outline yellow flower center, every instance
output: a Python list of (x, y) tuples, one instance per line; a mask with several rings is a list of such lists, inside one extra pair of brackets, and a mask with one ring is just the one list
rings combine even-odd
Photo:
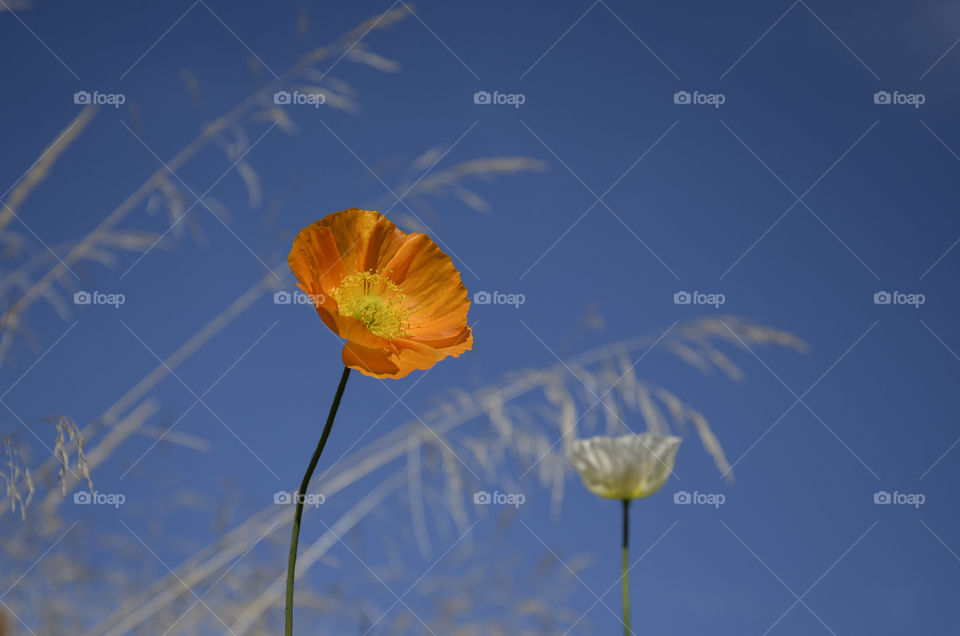
[(406, 337), (409, 324), (409, 309), (404, 306), (405, 296), (396, 284), (378, 272), (369, 271), (351, 274), (343, 278), (340, 283), (331, 293), (338, 306), (340, 313), (351, 316), (361, 321), (368, 330), (374, 334), (389, 340)]

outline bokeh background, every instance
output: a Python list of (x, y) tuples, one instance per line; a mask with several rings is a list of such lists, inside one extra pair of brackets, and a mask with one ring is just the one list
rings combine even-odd
[[(273, 504), (274, 493), (297, 487), (341, 371), (340, 346), (308, 305), (275, 303), (275, 295), (296, 289), (284, 259), (297, 230), (330, 212), (354, 206), (378, 209), (407, 230), (427, 231), (452, 256), (470, 293), (522, 294), (523, 304), (474, 304), (474, 351), (398, 382), (353, 375), (314, 486), (326, 503), (306, 511), (301, 546), (316, 550), (298, 589), (298, 627), (303, 633), (611, 634), (619, 627), (619, 505), (590, 496), (563, 460), (562, 432), (573, 416), (575, 435), (645, 430), (655, 418), (640, 401), (595, 405), (617, 381), (663, 387), (706, 418), (733, 469), (727, 479), (690, 425), (673, 476), (661, 492), (633, 506), (633, 628), (640, 634), (856, 634), (951, 633), (959, 626), (960, 530), (955, 487), (960, 475), (957, 416), (960, 153), (960, 11), (950, 2), (517, 2), (174, 2), (0, 2), (2, 77), (3, 303), (0, 394), (5, 439), (0, 598), (5, 634), (278, 634), (289, 508)], [(73, 503), (87, 488), (69, 432), (80, 428), (94, 491), (123, 496), (122, 506)], [(523, 494), (520, 507), (474, 504), (479, 491)], [(324, 105), (273, 103), (275, 90), (323, 95)], [(123, 294), (122, 305), (74, 304), (75, 292)], [(723, 495), (720, 507), (674, 503), (679, 492)], [(922, 505), (875, 504), (877, 492), (922, 495)], [(723, 295), (721, 305), (675, 303), (677, 292)], [(74, 102), (81, 90), (108, 102), (92, 108)], [(877, 292), (920, 295), (878, 305)], [(364, 469), (362, 449), (388, 454)]]

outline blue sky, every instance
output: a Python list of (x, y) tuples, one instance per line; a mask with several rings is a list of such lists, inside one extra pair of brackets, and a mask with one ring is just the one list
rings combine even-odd
[[(960, 582), (960, 529), (954, 486), (960, 476), (955, 390), (960, 374), (958, 319), (960, 126), (957, 122), (960, 12), (948, 3), (629, 3), (618, 1), (537, 3), (495, 1), (486, 3), (418, 2), (415, 16), (364, 37), (365, 47), (400, 64), (395, 74), (332, 59), (319, 66), (354, 89), (357, 112), (289, 105), (297, 133), (246, 119), (244, 128), (263, 195), (255, 210), (231, 161), (213, 145), (177, 169), (173, 182), (215, 197), (232, 211), (227, 228), (201, 205), (188, 212), (201, 237), (185, 234), (143, 256), (122, 251), (112, 267), (82, 261), (68, 277), (74, 289), (125, 294), (122, 307), (78, 306), (65, 320), (41, 302), (29, 312), (33, 343), (20, 341), (3, 367), (8, 431), (57, 413), (88, 423), (275, 266), (281, 290), (292, 288), (284, 260), (296, 230), (334, 210), (377, 204), (399, 223), (416, 216), (453, 257), (469, 290), (524, 294), (522, 306), (474, 305), (475, 350), (421, 377), (383, 384), (354, 374), (322, 465), (343, 453), (389, 407), (369, 438), (399, 427), (451, 389), (475, 390), (498, 382), (511, 370), (553, 366), (563, 358), (636, 335), (661, 333), (677, 321), (729, 313), (791, 332), (810, 345), (806, 354), (779, 348), (727, 352), (748, 375), (742, 383), (701, 374), (655, 347), (637, 363), (636, 374), (675, 393), (707, 416), (735, 467), (736, 482), (727, 485), (695, 437), (683, 442), (675, 475), (658, 495), (634, 505), (632, 541), (640, 561), (631, 576), (637, 633), (688, 634), (945, 633), (960, 622), (952, 591)], [(10, 187), (79, 111), (76, 91), (124, 95), (120, 108), (104, 107), (27, 200), (11, 226), (38, 254), (81, 238), (214, 119), (317, 46), (391, 7), (390, 3), (282, 4), (207, 1), (152, 4), (43, 2), (0, 16), (5, 102), (0, 189)], [(108, 533), (135, 532), (170, 566), (215, 537), (210, 510), (158, 509), (147, 503), (188, 487), (215, 503), (227, 493), (248, 514), (298, 482), (340, 373), (339, 346), (309, 308), (275, 305), (266, 294), (151, 392), (161, 406), (151, 424), (208, 439), (204, 453), (135, 436), (92, 475), (98, 491), (125, 493), (130, 503), (118, 511), (62, 508), (63, 519)], [(580, 617), (618, 577), (619, 505), (591, 497), (571, 472), (562, 508), (552, 512), (548, 492), (532, 479), (520, 480), (527, 499), (499, 545), (494, 518), (469, 505), (473, 564), (523, 553), (515, 567), (528, 570), (549, 547), (562, 561), (587, 552), (595, 557), (561, 599), (540, 598)], [(448, 151), (433, 170), (484, 157), (530, 157), (545, 169), (470, 183), (490, 207), (481, 214), (451, 196), (396, 202), (391, 193), (424, 171), (405, 167), (437, 145)], [(436, 531), (430, 558), (411, 553), (394, 585), (399, 595), (460, 536)], [(618, 628), (619, 591), (615, 586), (572, 633), (609, 633)], [(342, 511), (402, 462), (306, 515), (305, 534), (322, 532), (321, 516)], [(140, 203), (119, 227), (164, 233), (171, 218)], [(677, 506), (672, 492), (724, 493), (723, 507)], [(723, 307), (674, 304), (677, 291), (724, 294)], [(873, 504), (876, 491), (925, 495), (921, 507)], [(923, 305), (874, 304), (880, 291), (923, 295)], [(477, 91), (524, 96), (521, 106), (474, 103)], [(319, 565), (309, 575), (318, 586), (348, 575)], [(408, 515), (365, 521), (411, 531)], [(603, 329), (581, 329), (587, 311), (603, 316)], [(184, 86), (183, 69), (198, 79), (199, 103)], [(428, 600), (411, 592), (411, 611), (429, 613)], [(139, 557), (160, 577), (167, 570), (147, 552)], [(374, 580), (368, 584), (388, 607), (394, 598)], [(686, 94), (722, 105), (674, 103)], [(309, 30), (296, 35), (301, 10), (309, 16)], [(354, 557), (340, 545), (332, 552), (346, 562)]]

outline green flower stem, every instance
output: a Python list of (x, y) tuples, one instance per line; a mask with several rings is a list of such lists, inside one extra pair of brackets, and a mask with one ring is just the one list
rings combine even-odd
[(629, 583), (628, 574), (629, 516), (630, 499), (622, 499), (623, 521), (622, 560), (622, 585), (623, 607), (623, 619), (625, 636), (632, 636), (633, 633), (630, 627)]
[(296, 503), (288, 561), (286, 584), (285, 611), (285, 636), (293, 636), (293, 607), (295, 570), (303, 505), (303, 497), (306, 493), (310, 482), (333, 425), (350, 372), (350, 367), (345, 367), (343, 372), (320, 439), (305, 473), (300, 487), (297, 492)]

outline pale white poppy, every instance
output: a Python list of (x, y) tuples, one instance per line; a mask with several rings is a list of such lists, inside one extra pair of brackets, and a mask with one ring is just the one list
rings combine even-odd
[(681, 438), (650, 433), (624, 435), (618, 437), (600, 436), (573, 441), (567, 455), (585, 485), (591, 492), (601, 497), (627, 500), (647, 497), (661, 488), (672, 472)]

